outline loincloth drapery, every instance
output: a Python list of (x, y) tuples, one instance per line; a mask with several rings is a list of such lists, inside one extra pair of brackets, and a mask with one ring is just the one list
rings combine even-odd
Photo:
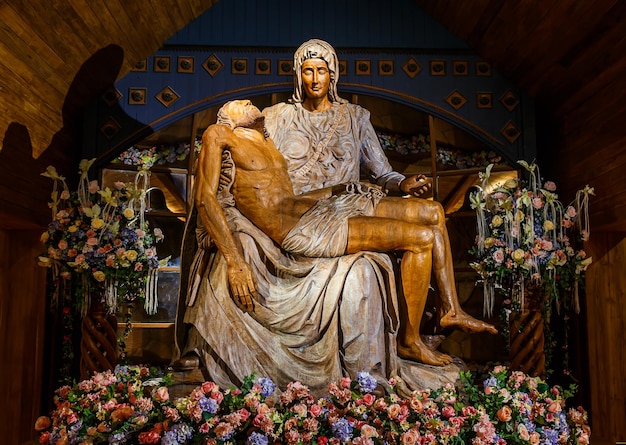
[(380, 190), (361, 183), (347, 184), (345, 192), (320, 201), (303, 215), (298, 222), (289, 232), (283, 241), (282, 246), (286, 251), (296, 254), (314, 258), (330, 258), (345, 255), (348, 239), (348, 219), (357, 216), (372, 216), (379, 201), (385, 195)]

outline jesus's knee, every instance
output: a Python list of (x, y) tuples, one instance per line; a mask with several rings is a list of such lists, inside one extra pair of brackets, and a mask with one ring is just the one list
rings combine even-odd
[(427, 251), (432, 249), (434, 244), (435, 236), (433, 231), (427, 228), (419, 226), (421, 227), (415, 228), (415, 227), (407, 234), (406, 239), (408, 243), (408, 250), (416, 252), (420, 252)]
[(407, 221), (422, 224), (424, 225), (437, 226), (445, 222), (445, 212), (440, 202), (421, 199), (412, 199), (407, 201), (407, 205), (405, 211)]

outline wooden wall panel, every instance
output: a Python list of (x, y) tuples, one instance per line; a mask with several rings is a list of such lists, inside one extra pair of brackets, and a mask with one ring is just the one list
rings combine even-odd
[(593, 233), (592, 241), (587, 248), (595, 263), (590, 267), (587, 277), (587, 295), (586, 306), (588, 325), (589, 359), (591, 406), (589, 407), (592, 425), (592, 443), (603, 440), (613, 443), (626, 437), (626, 373), (623, 368), (626, 361), (626, 345), (624, 341), (626, 324), (626, 240), (626, 233)]
[(2, 231), (0, 233), (0, 356), (2, 358), (0, 368), (0, 412), (0, 436), (5, 445), (19, 445), (36, 438), (34, 422), (41, 413), (42, 399), (42, 390), (44, 378), (43, 351), (46, 310), (45, 297), (45, 269), (38, 267), (35, 259), (41, 250), (40, 231)]

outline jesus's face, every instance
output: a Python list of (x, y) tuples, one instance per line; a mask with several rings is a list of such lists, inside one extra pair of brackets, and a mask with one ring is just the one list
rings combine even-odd
[(301, 73), (304, 96), (309, 99), (322, 99), (327, 97), (331, 79), (331, 74), (325, 61), (319, 58), (312, 58), (304, 61), (301, 68)]
[(225, 105), (225, 110), (232, 121), (235, 127), (241, 127), (252, 128), (258, 125), (262, 125), (264, 121), (264, 117), (259, 109), (248, 100), (235, 100)]

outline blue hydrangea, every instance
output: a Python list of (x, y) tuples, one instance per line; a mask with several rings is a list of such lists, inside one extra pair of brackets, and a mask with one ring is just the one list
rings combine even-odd
[(181, 423), (172, 426), (171, 430), (165, 432), (161, 441), (161, 445), (181, 445), (185, 444), (192, 438), (193, 434), (193, 428), (187, 424)]
[(378, 384), (375, 378), (368, 373), (362, 371), (357, 373), (357, 379), (360, 390), (365, 393), (369, 393), (373, 392), (376, 388)]
[(256, 431), (251, 433), (246, 442), (246, 445), (267, 445), (269, 442), (268, 438), (264, 435)]
[(568, 436), (570, 433), (570, 429), (568, 424), (567, 423), (567, 417), (565, 413), (561, 411), (557, 414), (558, 420), (558, 431), (561, 433), (566, 433)]
[(546, 438), (540, 443), (543, 445), (558, 445), (558, 442), (559, 436), (558, 432), (552, 429), (548, 428), (544, 428), (543, 430), (543, 434)]
[(112, 445), (119, 445), (124, 444), (127, 442), (128, 438), (128, 433), (123, 432), (119, 432), (119, 433), (112, 434), (108, 439), (109, 444)]
[(276, 386), (273, 381), (269, 378), (264, 377), (259, 379), (259, 383), (262, 387), (260, 394), (264, 397), (268, 397), (272, 395), (274, 392), (276, 388)]
[(496, 378), (494, 377), (490, 377), (484, 381), (483, 384), (484, 387), (498, 387), (498, 382)]
[(216, 400), (203, 396), (203, 397), (199, 399), (198, 404), (201, 409), (203, 412), (207, 412), (213, 414), (217, 412), (219, 406)]
[(533, 432), (536, 430), (536, 426), (534, 423), (534, 422), (527, 418), (523, 418), (522, 421), (526, 427), (529, 432)]
[(341, 418), (332, 424), (332, 430), (334, 437), (338, 438), (341, 442), (345, 442), (349, 441), (352, 437), (353, 430), (353, 426), (346, 418)]

